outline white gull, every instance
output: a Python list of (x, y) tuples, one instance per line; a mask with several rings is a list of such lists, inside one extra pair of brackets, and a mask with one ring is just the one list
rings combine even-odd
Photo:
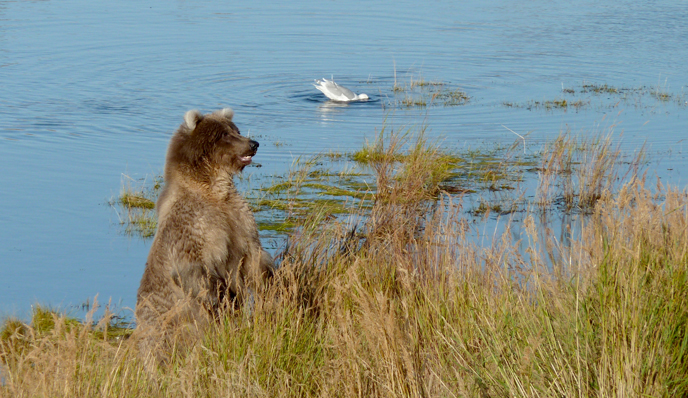
[(321, 80), (315, 80), (314, 87), (323, 93), (325, 96), (334, 101), (347, 102), (364, 100), (368, 100), (370, 98), (365, 94), (356, 94), (350, 90), (337, 84), (332, 80), (323, 79)]

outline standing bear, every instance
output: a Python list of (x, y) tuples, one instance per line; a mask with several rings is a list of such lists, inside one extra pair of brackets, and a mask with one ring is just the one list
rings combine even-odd
[(241, 135), (236, 125), (232, 121), (234, 112), (229, 107), (203, 116), (197, 109), (187, 112), (181, 125), (171, 139), (167, 153), (164, 175), (165, 186), (156, 204), (158, 225), (138, 291), (135, 315), (142, 337), (139, 347), (146, 360), (164, 360), (174, 333), (180, 330), (202, 332), (207, 324), (221, 314), (223, 309), (239, 305), (249, 290), (255, 292), (273, 272), (273, 259), (261, 246), (255, 220), (249, 206), (237, 191), (232, 178), (251, 162), (259, 146), (258, 142)]

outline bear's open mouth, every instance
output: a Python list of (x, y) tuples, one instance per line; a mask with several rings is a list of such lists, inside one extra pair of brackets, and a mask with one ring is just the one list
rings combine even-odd
[(242, 156), (240, 157), (240, 161), (245, 165), (247, 165), (251, 163), (252, 161), (252, 156), (250, 155), (248, 156)]

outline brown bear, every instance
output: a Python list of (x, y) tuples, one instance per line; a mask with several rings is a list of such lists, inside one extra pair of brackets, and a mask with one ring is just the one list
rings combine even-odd
[(164, 175), (165, 186), (156, 204), (158, 225), (138, 291), (135, 314), (138, 328), (143, 336), (140, 345), (142, 355), (148, 360), (164, 360), (173, 334), (178, 329), (202, 331), (208, 323), (219, 316), (223, 309), (240, 305), (248, 289), (255, 292), (273, 272), (273, 259), (261, 246), (255, 220), (248, 205), (235, 188), (233, 176), (250, 164), (259, 146), (258, 142), (241, 135), (236, 125), (232, 122), (233, 110), (226, 108), (203, 116), (197, 109), (187, 112), (181, 125), (171, 139), (167, 153)]

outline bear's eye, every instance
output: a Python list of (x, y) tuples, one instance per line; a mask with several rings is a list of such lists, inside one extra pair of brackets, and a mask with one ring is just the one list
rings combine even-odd
[(234, 129), (226, 129), (222, 134), (221, 139), (227, 140), (231, 140), (233, 136), (240, 135), (239, 131)]

